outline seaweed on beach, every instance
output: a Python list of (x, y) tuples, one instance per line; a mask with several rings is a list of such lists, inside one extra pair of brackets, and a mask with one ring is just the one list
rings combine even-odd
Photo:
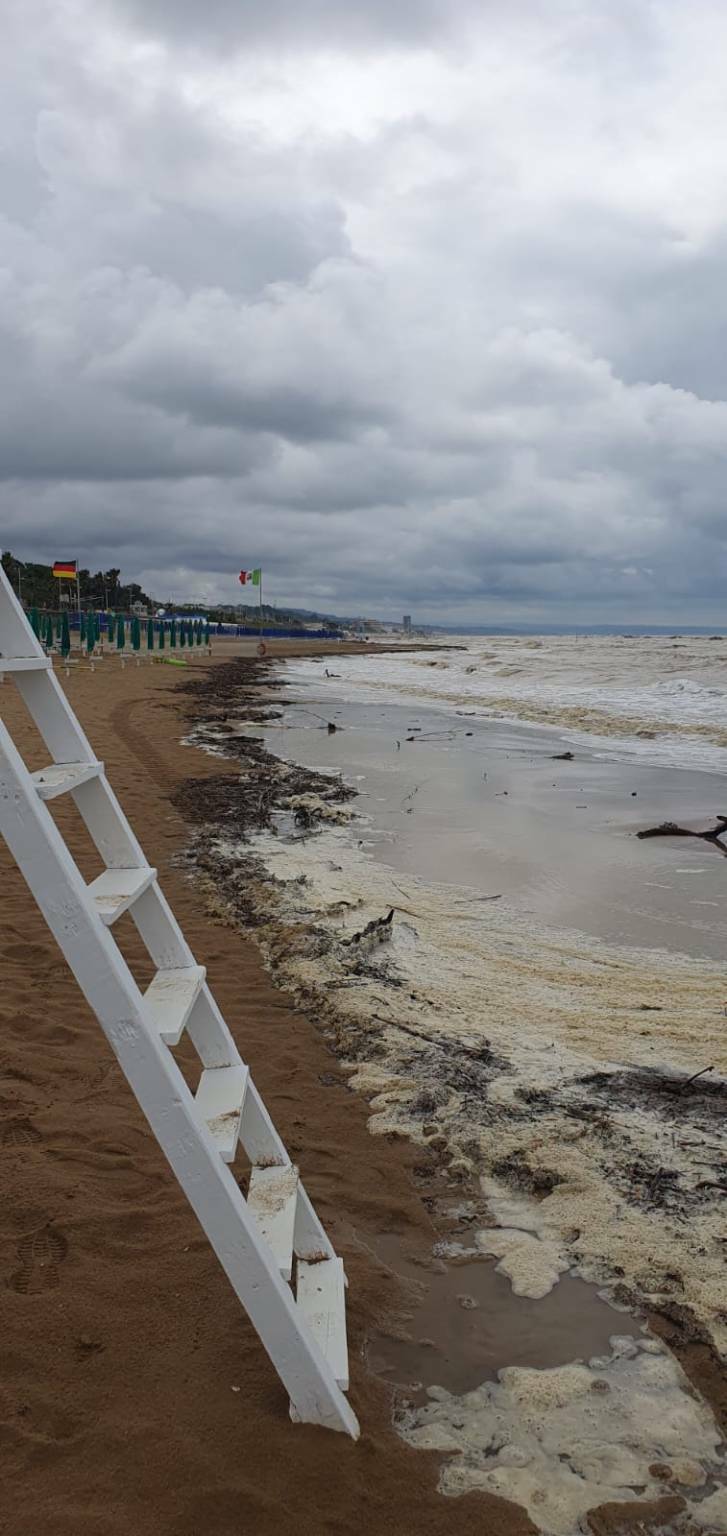
[(600, 1071), (582, 1075), (574, 1082), (589, 1089), (601, 1102), (654, 1111), (662, 1117), (682, 1123), (691, 1119), (706, 1129), (712, 1121), (715, 1127), (723, 1125), (727, 1105), (727, 1081), (719, 1076), (710, 1078), (708, 1068), (693, 1076), (646, 1067), (636, 1067), (607, 1072)]
[(495, 1162), (492, 1167), (492, 1172), (496, 1178), (516, 1189), (537, 1199), (544, 1199), (563, 1181), (560, 1175), (549, 1169), (541, 1167), (533, 1167), (524, 1151), (518, 1149)]
[(244, 772), (187, 779), (173, 797), (173, 803), (190, 822), (228, 831), (242, 839), (273, 824), (274, 814), (289, 812), (299, 828), (310, 832), (324, 816), (326, 805), (345, 802), (357, 792), (343, 780), (277, 758), (267, 750), (261, 737), (250, 734), (248, 727), (280, 717), (280, 711), (269, 708), (268, 694), (281, 686), (278, 677), (268, 666), (255, 659), (241, 658), (208, 670), (203, 678), (186, 681), (182, 689), (191, 699), (187, 715), (194, 722), (196, 742), (227, 758), (237, 759)]

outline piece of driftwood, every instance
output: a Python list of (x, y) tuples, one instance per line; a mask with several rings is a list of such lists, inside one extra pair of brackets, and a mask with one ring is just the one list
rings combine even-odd
[(672, 836), (693, 837), (711, 844), (722, 854), (727, 857), (727, 848), (721, 839), (727, 835), (727, 816), (716, 815), (717, 826), (701, 831), (682, 827), (672, 822), (666, 822), (654, 827), (641, 830), (635, 835), (640, 839), (662, 836)]
[(679, 1085), (676, 1091), (683, 1092), (695, 1082), (706, 1074), (714, 1071), (714, 1066), (708, 1066), (696, 1072), (691, 1076)]

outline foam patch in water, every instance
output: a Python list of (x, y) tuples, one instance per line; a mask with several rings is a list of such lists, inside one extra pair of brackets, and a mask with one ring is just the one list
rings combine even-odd
[(634, 1502), (676, 1492), (685, 1499), (691, 1515), (707, 1530), (717, 1530), (723, 1522), (725, 1465), (717, 1429), (709, 1411), (692, 1393), (678, 1365), (657, 1341), (613, 1338), (610, 1357), (543, 1371), (513, 1367), (500, 1372), (499, 1379), (459, 1398), (434, 1387), (426, 1407), (405, 1411), (397, 1426), (410, 1445), (446, 1453), (439, 1486), (446, 1495), (458, 1495), (478, 1488), (519, 1502), (546, 1536), (571, 1536), (588, 1511), (605, 1502)]

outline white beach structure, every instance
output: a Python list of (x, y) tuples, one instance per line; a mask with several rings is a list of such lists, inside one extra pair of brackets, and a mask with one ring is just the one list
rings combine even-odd
[[(11, 676), (49, 751), (49, 766), (30, 774), (4, 723), (0, 721), (0, 830), (42, 913), (99, 1022), (166, 1157), (288, 1393), (292, 1418), (359, 1436), (358, 1422), (343, 1393), (348, 1385), (344, 1271), (207, 986), (204, 967), (198, 965), (92, 749), (6, 577), (0, 569), (0, 677)], [(71, 795), (105, 867), (98, 877), (86, 884), (47, 806), (62, 793)], [(157, 970), (150, 986), (142, 993), (113, 937), (113, 923), (129, 912)], [(186, 1031), (200, 1058), (201, 1072), (195, 1093), (189, 1089), (171, 1051)], [(240, 1145), (251, 1167), (245, 1199), (230, 1169)]]

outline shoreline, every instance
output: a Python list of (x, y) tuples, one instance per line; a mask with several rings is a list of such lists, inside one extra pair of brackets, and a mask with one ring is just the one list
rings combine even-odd
[[(340, 937), (331, 929), (346, 922), (346, 912), (326, 910), (310, 872), (312, 843), (327, 842), (320, 857), (330, 863), (331, 838), (344, 838), (355, 790), (328, 775), (273, 757), (241, 722), (262, 728), (279, 709), (284, 682), (269, 667), (253, 665), (243, 676), (217, 677), (211, 694), (204, 687), (188, 714), (196, 721), (191, 740), (236, 761), (238, 773), (230, 776), (211, 823), (209, 804), (195, 806), (196, 787), (186, 786), (181, 804), (186, 815), (207, 823), (197, 837), (195, 857), (237, 917), (253, 924), (270, 972), (302, 1007), (315, 1012), (353, 1087), (370, 1100), (371, 1127), (387, 1137), (406, 1135), (420, 1151), (434, 1152), (450, 1194), (455, 1187), (470, 1204), (468, 1224), (476, 1217), (490, 1237), (479, 1251), (494, 1253), (516, 1281), (535, 1264), (554, 1284), (563, 1268), (604, 1284), (616, 1301), (646, 1311), (654, 1332), (665, 1338), (724, 1424), (725, 1396), (722, 1363), (699, 1310), (679, 1296), (680, 1284), (640, 1280), (614, 1261), (608, 1274), (602, 1264), (552, 1244), (572, 1205), (577, 1220), (587, 1208), (574, 1201), (584, 1133), (590, 1139), (595, 1125), (615, 1127), (610, 1096), (618, 1090), (620, 1117), (647, 1114), (629, 1188), (623, 1185), (615, 1199), (621, 1209), (632, 1201), (650, 1223), (649, 1208), (659, 1211), (657, 1226), (668, 1221), (673, 1184), (661, 1184), (643, 1151), (656, 1122), (671, 1105), (668, 1095), (679, 1088), (679, 1116), (712, 1118), (718, 1106), (711, 1089), (686, 1083), (686, 1073), (672, 1082), (636, 1072), (590, 1074), (575, 1097), (561, 1094), (557, 1113), (566, 1115), (574, 1156), (552, 1170), (543, 1154), (533, 1160), (531, 1144), (512, 1134), (513, 1096), (500, 1091), (498, 1049), (456, 1039), (426, 1025), (423, 1032), (391, 1017), (386, 1004), (377, 1015), (366, 992), (366, 972), (374, 972), (375, 1002), (402, 983), (382, 975), (376, 956), (356, 955), (359, 997), (350, 1011), (350, 962), (340, 966)], [(465, 1144), (475, 1125), (467, 1115), (449, 1122), (432, 1088), (444, 1079), (461, 1098), (491, 1101), (490, 1123), (503, 1144), (497, 1179), (484, 1189), (492, 1212), (501, 1214), (496, 1229), (482, 1216), (488, 1202), (478, 1185), (483, 1168), (480, 1146)], [(304, 834), (304, 859), (293, 867), (282, 857), (282, 888), (270, 865), (271, 834), (260, 831), (282, 816), (287, 831), (296, 818)], [(525, 1107), (525, 1122), (545, 1129), (556, 1098), (552, 1085), (549, 1094), (533, 1090)], [(401, 1050), (390, 1052), (392, 1035), (400, 1046), (403, 1029), (407, 1031), (406, 1080), (401, 1078)], [(516, 1222), (517, 1242), (503, 1248), (498, 1237), (507, 1221)], [(543, 1226), (542, 1211), (561, 1202), (565, 1214)], [(435, 1445), (440, 1428), (431, 1439), (414, 1418), (413, 1439)], [(253, 844), (243, 851), (235, 833), (242, 823)], [(306, 889), (305, 901), (286, 901), (286, 891)], [(417, 1121), (408, 1111), (418, 1096), (422, 1104)], [(351, 916), (350, 928), (369, 915)], [(463, 1234), (448, 1234), (455, 1246)], [(412, 1037), (421, 1036), (412, 1053)]]
[[(725, 649), (697, 642), (693, 648), (671, 642), (650, 646), (636, 640), (576, 642), (572, 639), (493, 637), (486, 642), (471, 641), (466, 656), (417, 657), (385, 652), (385, 662), (372, 668), (359, 658), (352, 666), (343, 659), (340, 674), (350, 700), (372, 702), (397, 697), (408, 710), (421, 707), (560, 732), (574, 746), (589, 744), (610, 755), (615, 745), (631, 759), (725, 772), (727, 737)], [(301, 658), (297, 676), (310, 680), (315, 669)], [(638, 686), (627, 679), (632, 671), (637, 679), (641, 668), (643, 675)]]
[[(348, 1272), (352, 1399), (364, 1431), (358, 1447), (341, 1447), (340, 1437), (289, 1425), (285, 1396), (159, 1153), (98, 1028), (56, 952), (15, 868), (4, 853), (7, 900), (0, 922), (3, 969), (0, 1145), (7, 1195), (0, 1234), (0, 1261), (6, 1289), (6, 1365), (0, 1406), (7, 1517), (21, 1528), (29, 1505), (62, 1536), (73, 1536), (85, 1519), (106, 1536), (157, 1536), (160, 1528), (181, 1536), (238, 1536), (241, 1507), (247, 1508), (257, 1536), (319, 1536), (322, 1514), (343, 1533), (386, 1530), (397, 1536), (451, 1532), (454, 1519), (460, 1536), (530, 1536), (535, 1528), (523, 1510), (486, 1483), (451, 1503), (435, 1491), (443, 1469), (465, 1461), (437, 1427), (429, 1456), (413, 1449), (391, 1429), (391, 1391), (362, 1361), (363, 1344), (382, 1326), (405, 1329), (441, 1234), (472, 1230), (478, 1186), (444, 1172), (443, 1148), (414, 1141), (398, 1127), (372, 1137), (369, 1098), (351, 1088), (313, 990), (308, 1010), (265, 969), (259, 947), (271, 882), (262, 868), (222, 881), (216, 860), (204, 869), (205, 843), (218, 820), (234, 835), (240, 818), (257, 816), (296, 786), (271, 783), (270, 763), (253, 745), (256, 775), (244, 790), (238, 761), (210, 755), (189, 742), (201, 695), (186, 690), (189, 681), (217, 695), (209, 711), (219, 720), (243, 682), (250, 682), (254, 710), (261, 681), (277, 707), (268, 664), (233, 662), (223, 688), (224, 661), (198, 658), (185, 674), (161, 667), (76, 673), (64, 684), (173, 906), (279, 1129), (290, 1147)], [(677, 1309), (653, 1323), (669, 1333), (686, 1372), (716, 1408), (720, 1384), (708, 1341), (695, 1336)], [(668, 1481), (657, 1499), (640, 1499), (587, 1517), (596, 1535), (675, 1516), (684, 1506), (683, 1490)], [(438, 1060), (485, 1081), (488, 1067), (445, 1043)], [(136, 975), (143, 959), (129, 918), (118, 924), (120, 944)], [(25, 727), (12, 689), (5, 689), (3, 711), (18, 741)], [(82, 870), (86, 854), (71, 813), (58, 813)], [(396, 1253), (380, 1246), (386, 1234), (396, 1234)], [(53, 1249), (47, 1270), (34, 1256)], [(41, 766), (28, 735), (30, 767)]]

